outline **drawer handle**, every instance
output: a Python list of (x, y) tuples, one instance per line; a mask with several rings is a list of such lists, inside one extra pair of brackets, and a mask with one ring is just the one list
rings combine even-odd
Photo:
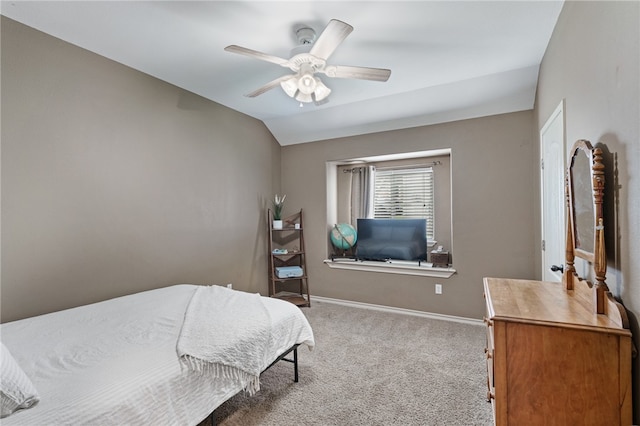
[(495, 395), (490, 391), (487, 391), (487, 397), (486, 395), (487, 401), (488, 402), (489, 402), (493, 399), (495, 399)]
[(492, 353), (487, 349), (485, 349), (486, 357), (487, 359), (491, 359), (492, 357)]
[(490, 318), (484, 317), (483, 316), (483, 320), (486, 325), (487, 323), (487, 326), (492, 326), (492, 320), (488, 319)]

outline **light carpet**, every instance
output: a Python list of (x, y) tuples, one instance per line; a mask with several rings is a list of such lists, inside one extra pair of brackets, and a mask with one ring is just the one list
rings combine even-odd
[[(214, 414), (216, 424), (223, 426), (279, 425), (493, 425), (491, 405), (486, 400), (485, 330), (483, 326), (345, 306), (323, 302), (314, 302), (311, 308), (302, 308), (315, 333), (316, 348), (312, 351), (299, 347), (299, 383), (293, 383), (293, 365), (282, 361), (261, 375), (261, 390), (251, 398), (242, 392), (221, 405)], [(200, 426), (210, 424), (209, 419)]]

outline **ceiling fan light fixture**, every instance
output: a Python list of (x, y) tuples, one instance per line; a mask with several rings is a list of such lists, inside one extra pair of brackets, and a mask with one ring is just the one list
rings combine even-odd
[(291, 78), (289, 79), (281, 82), (280, 84), (282, 88), (288, 96), (293, 98), (298, 90), (298, 82), (296, 78)]
[(323, 100), (331, 93), (331, 89), (330, 89), (318, 78), (316, 78), (316, 89), (314, 93), (315, 101), (315, 102), (319, 102)]
[[(291, 78), (280, 82), (281, 87), (288, 96), (302, 103), (320, 102), (328, 97), (331, 91), (320, 79), (312, 75), (307, 74), (299, 78)], [(308, 81), (309, 77), (312, 81)]]
[(317, 84), (317, 80), (311, 73), (307, 73), (302, 75), (298, 80), (298, 90), (306, 95), (309, 95), (315, 91)]
[(310, 103), (313, 102), (313, 98), (311, 94), (306, 94), (299, 91), (298, 92), (295, 97), (296, 100), (300, 102), (306, 103)]

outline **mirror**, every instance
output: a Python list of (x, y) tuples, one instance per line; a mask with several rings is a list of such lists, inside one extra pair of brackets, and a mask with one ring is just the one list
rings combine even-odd
[(596, 282), (592, 285), (595, 291), (596, 307), (598, 313), (604, 313), (606, 308), (605, 301), (609, 290), (605, 282), (606, 276), (606, 255), (604, 241), (603, 201), (604, 191), (604, 165), (602, 161), (602, 152), (600, 148), (593, 148), (590, 142), (585, 140), (578, 140), (571, 149), (568, 166), (566, 187), (567, 197), (567, 214), (566, 265), (563, 280), (568, 290), (573, 290), (575, 283), (584, 279), (577, 276), (574, 266), (575, 256), (584, 259), (592, 264)]
[(574, 246), (576, 255), (592, 262), (595, 251), (595, 228), (597, 221), (595, 216), (593, 192), (592, 188), (591, 151), (580, 146), (574, 151), (571, 164), (569, 168), (570, 195), (570, 199), (573, 209), (572, 217)]

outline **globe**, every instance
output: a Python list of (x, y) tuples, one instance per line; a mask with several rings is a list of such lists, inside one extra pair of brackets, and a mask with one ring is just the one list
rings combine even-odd
[(333, 245), (337, 248), (342, 250), (346, 250), (352, 248), (357, 241), (357, 232), (355, 228), (351, 225), (346, 223), (340, 223), (335, 225), (331, 231), (330, 235), (330, 239)]

